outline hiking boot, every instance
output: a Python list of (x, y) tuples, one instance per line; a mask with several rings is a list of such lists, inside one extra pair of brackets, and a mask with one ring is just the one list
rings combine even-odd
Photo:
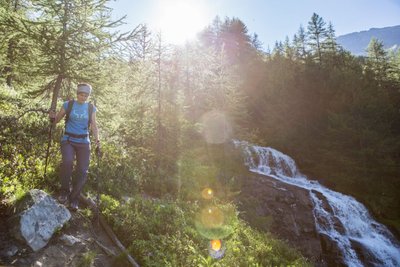
[(69, 206), (72, 211), (77, 211), (78, 209), (79, 208), (78, 203), (77, 201), (72, 201)]
[(62, 194), (58, 197), (58, 201), (60, 204), (64, 204), (66, 203), (68, 199), (68, 195), (66, 194)]

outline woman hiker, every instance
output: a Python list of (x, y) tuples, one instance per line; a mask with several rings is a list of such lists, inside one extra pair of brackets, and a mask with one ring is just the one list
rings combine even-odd
[[(62, 161), (60, 170), (61, 192), (58, 198), (59, 202), (64, 204), (69, 200), (71, 210), (77, 210), (79, 203), (79, 197), (87, 179), (90, 157), (90, 150), (89, 127), (91, 126), (92, 133), (96, 144), (96, 149), (100, 149), (99, 135), (96, 120), (96, 114), (97, 108), (87, 101), (92, 90), (91, 84), (82, 83), (77, 85), (77, 100), (65, 101), (58, 114), (54, 111), (49, 112), (50, 119), (54, 119), (54, 124), (57, 124), (66, 114), (65, 131), (61, 141), (61, 145)], [(76, 157), (76, 179), (72, 182), (73, 161)], [(71, 181), (73, 186), (71, 192)]]

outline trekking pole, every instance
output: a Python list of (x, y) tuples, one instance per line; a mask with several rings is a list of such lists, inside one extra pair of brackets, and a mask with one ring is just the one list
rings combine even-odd
[(97, 183), (96, 187), (97, 191), (96, 198), (96, 213), (98, 227), (100, 224), (99, 220), (100, 218), (100, 167), (101, 153), (99, 145), (99, 143), (96, 148), (97, 165), (97, 169), (96, 182)]
[[(52, 99), (51, 104), (49, 111), (50, 112), (54, 112), (56, 111), (57, 101), (58, 96), (61, 86), (63, 78), (63, 75), (59, 74), (56, 79), (53, 91)], [(46, 155), (45, 163), (44, 178), (46, 178), (48, 162), (51, 144), (52, 138), (52, 133), (55, 119), (51, 117), (50, 122), (50, 126), (48, 140), (48, 145)]]
[(50, 150), (52, 141), (52, 137), (53, 125), (55, 120), (54, 118), (50, 118), (50, 125), (48, 137), (48, 144), (46, 154), (45, 163), (44, 174), (44, 178), (46, 178), (48, 162)]

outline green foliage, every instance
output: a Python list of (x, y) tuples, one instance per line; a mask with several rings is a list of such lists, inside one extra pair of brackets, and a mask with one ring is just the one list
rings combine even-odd
[[(47, 177), (46, 181), (42, 179), (44, 173), (45, 157), (45, 146), (44, 146), (46, 135), (46, 125), (41, 116), (37, 113), (28, 112), (24, 110), (30, 108), (40, 110), (38, 107), (29, 107), (30, 103), (19, 94), (7, 87), (0, 87), (0, 105), (1, 109), (0, 118), (0, 175), (1, 195), (6, 198), (13, 198), (32, 188), (41, 187), (43, 184), (51, 181), (51, 177)], [(49, 172), (53, 171), (55, 167), (49, 166)]]
[(102, 194), (100, 199), (101, 201), (101, 205), (100, 207), (105, 215), (107, 216), (111, 216), (119, 207), (120, 205), (119, 201), (115, 199), (110, 196), (103, 194)]
[[(399, 199), (396, 195), (399, 187), (398, 176), (400, 172), (399, 163), (399, 133), (398, 112), (400, 102), (398, 68), (393, 54), (390, 58), (378, 40), (371, 40), (368, 58), (357, 58), (335, 45), (333, 25), (326, 28), (323, 19), (314, 13), (307, 34), (302, 27), (294, 40), (295, 58), (287, 53), (291, 48), (287, 42), (283, 45), (259, 67), (250, 71), (252, 79), (246, 80), (242, 88), (248, 97), (247, 108), (253, 120), (244, 127), (257, 130), (256, 143), (274, 147), (295, 158), (303, 172), (336, 190), (353, 195), (370, 207), (375, 215), (383, 221), (386, 217), (399, 219)], [(305, 39), (309, 39), (313, 43), (305, 44)], [(311, 62), (311, 58), (318, 59)], [(380, 200), (385, 195), (384, 201)]]
[(18, 196), (24, 193), (27, 189), (31, 188), (35, 188), (38, 184), (35, 178), (40, 175), (43, 171), (43, 166), (35, 163), (37, 161), (32, 157), (25, 157), (23, 154), (10, 152), (7, 145), (5, 148), (2, 148), (2, 152), (8, 155), (5, 157), (13, 157), (13, 160), (9, 160), (4, 157), (0, 163), (1, 173), (1, 187), (0, 192), (2, 196), (8, 198), (13, 197), (18, 198)]
[(0, 4), (0, 32), (4, 33), (0, 37), (0, 41), (2, 45), (0, 48), (0, 67), (1, 71), (0, 80), (4, 80), (8, 86), (12, 86), (16, 83), (23, 85), (27, 85), (32, 83), (32, 78), (35, 78), (33, 70), (37, 71), (36, 66), (40, 60), (37, 56), (38, 51), (36, 43), (29, 37), (31, 28), (26, 22), (27, 17), (32, 11), (31, 5), (25, 1), (2, 1)]
[(141, 173), (140, 165), (135, 162), (135, 158), (128, 154), (123, 148), (119, 147), (112, 143), (109, 144), (105, 143), (102, 146), (102, 151), (103, 155), (100, 159), (93, 155), (90, 164), (90, 171), (89, 175), (92, 179), (87, 182), (94, 191), (99, 187), (100, 192), (116, 196), (129, 196), (142, 189), (145, 177)]
[(81, 210), (80, 209), (81, 214), (85, 217), (88, 218), (92, 218), (94, 216), (93, 212), (90, 208), (86, 208)]
[(281, 241), (275, 240), (269, 236), (258, 233), (247, 226), (241, 221), (237, 229), (231, 238), (227, 240), (226, 245), (227, 248), (233, 248), (226, 251), (226, 256), (221, 261), (222, 266), (258, 266), (305, 266), (309, 265), (305, 260), (301, 258), (297, 252), (288, 248), (288, 246)]
[[(216, 188), (217, 186), (216, 178), (218, 173), (218, 171), (214, 166), (210, 166), (204, 163), (205, 162), (198, 161), (198, 157), (194, 159), (191, 155), (185, 154), (180, 162), (178, 162), (179, 172), (179, 177), (177, 177), (179, 186), (178, 191), (180, 198), (193, 200), (199, 198), (203, 189), (206, 188)], [(197, 151), (193, 151), (190, 153), (200, 153)], [(200, 150), (201, 154), (205, 151)]]
[(307, 26), (310, 41), (309, 44), (314, 51), (315, 49), (317, 56), (317, 62), (321, 63), (322, 61), (322, 50), (323, 42), (328, 36), (328, 32), (325, 26), (326, 24), (323, 19), (322, 17), (315, 13), (314, 12), (311, 18), (311, 19), (308, 23), (308, 28)]
[[(230, 234), (224, 238), (226, 249), (225, 256), (219, 261), (209, 258), (207, 250), (209, 242), (195, 226), (197, 215), (202, 209), (196, 202), (188, 202), (170, 201), (155, 199), (147, 199), (140, 197), (135, 197), (115, 209), (111, 208), (106, 213), (107, 217), (112, 223), (117, 233), (125, 244), (130, 244), (129, 249), (142, 266), (148, 266), (258, 266), (283, 265), (306, 266), (306, 261), (300, 257), (298, 253), (290, 249), (285, 245), (262, 233), (253, 230), (238, 219), (236, 215), (230, 214), (231, 218), (225, 222), (231, 226)], [(232, 210), (232, 206), (219, 205), (224, 212)]]
[(192, 143), (193, 147), (186, 149), (182, 154), (181, 158), (178, 162), (178, 171), (176, 177), (177, 182), (178, 198), (188, 200), (197, 200), (202, 198), (202, 191), (208, 188), (212, 189), (217, 197), (226, 201), (232, 200), (235, 194), (240, 190), (242, 178), (247, 171), (246, 167), (242, 164), (243, 160), (239, 151), (236, 150), (231, 143), (215, 144), (208, 144), (200, 142), (196, 145)]
[(94, 266), (94, 262), (96, 257), (96, 253), (93, 251), (89, 251), (84, 253), (83, 253), (80, 259), (77, 264), (77, 267), (89, 267)]
[(209, 205), (203, 205), (197, 213), (195, 217), (195, 226), (200, 235), (210, 240), (219, 239), (223, 239), (229, 236), (234, 230), (235, 224), (237, 224), (237, 218), (236, 214), (235, 207), (231, 205), (226, 205), (216, 204), (212, 205), (208, 204)]
[[(266, 54), (259, 50), (256, 40), (250, 36), (245, 24), (237, 18), (216, 19), (200, 36), (200, 40), (171, 50), (144, 26), (139, 27), (123, 42), (106, 29), (119, 25), (120, 21), (113, 22), (105, 1), (55, 1), (39, 0), (13, 9), (3, 1), (0, 7), (0, 30), (6, 34), (0, 37), (3, 44), (0, 48), (0, 82), (5, 84), (0, 86), (0, 198), (17, 198), (32, 187), (54, 191), (59, 187), (58, 176), (60, 157), (58, 142), (62, 127), (53, 132), (46, 177), (43, 178), (49, 133), (47, 114), (50, 95), (45, 93), (42, 100), (30, 98), (27, 93), (62, 90), (62, 97), (68, 98), (75, 82), (84, 80), (93, 83), (104, 156), (100, 159), (92, 158), (87, 191), (101, 193), (102, 210), (130, 251), (146, 266), (303, 266), (307, 264), (301, 256), (267, 234), (255, 231), (237, 218), (236, 209), (231, 203), (247, 171), (230, 143), (231, 138), (250, 139), (258, 144), (272, 146), (294, 157), (304, 172), (335, 189), (355, 196), (366, 204), (378, 218), (398, 228), (400, 219), (399, 196), (400, 148), (398, 111), (400, 107), (400, 55), (387, 55), (378, 40), (371, 41), (368, 58), (356, 58), (336, 45), (332, 24), (327, 27), (319, 15), (313, 13), (307, 32), (301, 26), (293, 41), (278, 42), (273, 54)], [(227, 251), (220, 262), (209, 257), (207, 238), (223, 237)], [(225, 218), (209, 217), (210, 222), (202, 221), (201, 212), (211, 206), (211, 214), (218, 209)], [(256, 218), (259, 229), (268, 230), (268, 218)], [(202, 196), (203, 189), (212, 188), (215, 199), (205, 200)], [(29, 7), (35, 7), (37, 16), (28, 17)]]

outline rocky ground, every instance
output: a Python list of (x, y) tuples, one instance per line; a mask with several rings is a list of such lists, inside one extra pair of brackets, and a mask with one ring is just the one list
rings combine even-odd
[(34, 253), (31, 248), (14, 239), (7, 230), (11, 227), (8, 224), (9, 213), (4, 205), (0, 205), (0, 266), (33, 266), (37, 267), (42, 266), (62, 267), (67, 266), (92, 266), (97, 267), (112, 266), (116, 255), (120, 253), (118, 249), (98, 224), (94, 216), (90, 214), (89, 210), (83, 210), (76, 212), (72, 212), (72, 218), (64, 227), (55, 234), (44, 248)]

